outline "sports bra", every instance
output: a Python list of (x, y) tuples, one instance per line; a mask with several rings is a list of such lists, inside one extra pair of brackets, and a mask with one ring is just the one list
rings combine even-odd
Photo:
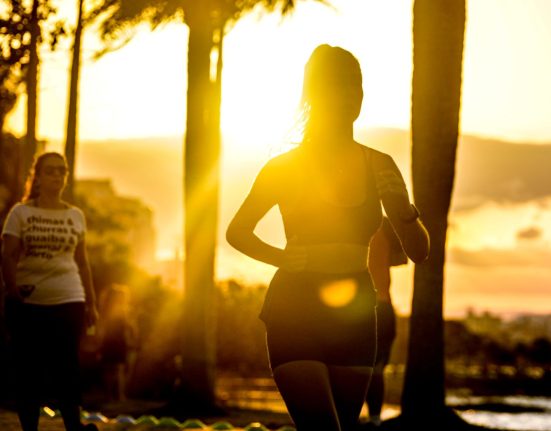
[(372, 163), (372, 155), (374, 151), (368, 148), (363, 148), (365, 165), (367, 169), (367, 180), (366, 195), (363, 201), (357, 205), (339, 205), (324, 199), (308, 180), (306, 171), (300, 168), (300, 164), (296, 164), (291, 174), (299, 192), (295, 204), (281, 209), (285, 233), (288, 240), (292, 239), (297, 243), (303, 245), (330, 244), (335, 243), (368, 246), (374, 233), (378, 230), (382, 220), (382, 210), (376, 187)]

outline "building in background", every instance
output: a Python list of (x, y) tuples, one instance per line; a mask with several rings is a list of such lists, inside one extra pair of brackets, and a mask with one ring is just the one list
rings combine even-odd
[(121, 243), (126, 245), (129, 259), (144, 270), (152, 273), (155, 269), (156, 234), (153, 224), (153, 211), (138, 198), (119, 196), (114, 189), (110, 179), (89, 179), (87, 180), (78, 180), (75, 185), (76, 196), (85, 203), (84, 210), (94, 211), (93, 215), (86, 215), (89, 222), (93, 220), (94, 225), (89, 226), (89, 232), (90, 242), (98, 242), (114, 236)]

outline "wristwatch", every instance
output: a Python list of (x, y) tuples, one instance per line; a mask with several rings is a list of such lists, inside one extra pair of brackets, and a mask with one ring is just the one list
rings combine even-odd
[(399, 214), (399, 217), (401, 221), (405, 224), (409, 224), (414, 222), (419, 218), (420, 214), (417, 208), (414, 204), (410, 204), (411, 209), (411, 213), (405, 216), (403, 214)]

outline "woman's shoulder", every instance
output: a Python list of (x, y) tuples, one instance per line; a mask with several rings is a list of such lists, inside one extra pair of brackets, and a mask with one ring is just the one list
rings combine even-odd
[(273, 157), (264, 166), (263, 170), (268, 172), (270, 174), (280, 176), (282, 175), (285, 176), (289, 174), (293, 171), (299, 166), (301, 158), (301, 153), (299, 148), (294, 148), (286, 152)]
[(76, 215), (79, 217), (84, 219), (84, 213), (82, 209), (74, 205), (67, 202), (63, 202), (66, 206), (66, 210), (71, 213)]
[(11, 211), (23, 211), (26, 209), (30, 206), (30, 202), (28, 201), (21, 201), (16, 203), (12, 206)]
[(370, 157), (375, 160), (378, 161), (392, 160), (392, 158), (389, 154), (379, 150), (373, 148), (361, 143), (356, 142), (358, 146), (359, 145), (369, 158)]
[(24, 214), (28, 213), (28, 211), (32, 209), (32, 207), (31, 202), (27, 201), (21, 201), (16, 203), (15, 203), (10, 210), (9, 213), (13, 215), (14, 214)]
[(30, 207), (24, 202), (16, 202), (10, 209), (4, 221), (4, 225), (2, 230), (2, 234), (12, 234), (19, 237), (19, 228), (16, 226), (19, 226), (27, 220), (30, 215)]
[(74, 210), (81, 211), (79, 208), (65, 201), (61, 201), (59, 207), (53, 208), (46, 208), (38, 206), (36, 200), (31, 198), (32, 199), (27, 199), (16, 203), (12, 208), (13, 210), (17, 209), (18, 211), (29, 210), (55, 210), (59, 211), (68, 210)]
[(277, 155), (270, 159), (269, 163), (275, 166), (284, 167), (297, 162), (300, 158), (302, 152), (300, 147), (296, 147)]
[(392, 156), (387, 153), (375, 149), (362, 144), (359, 144), (364, 150), (368, 159), (376, 170), (387, 169), (393, 169), (396, 165)]

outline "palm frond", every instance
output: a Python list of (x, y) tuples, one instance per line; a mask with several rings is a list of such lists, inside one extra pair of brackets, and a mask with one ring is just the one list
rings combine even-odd
[[(153, 29), (163, 23), (176, 20), (185, 21), (198, 13), (210, 20), (209, 24), (214, 28), (227, 29), (243, 15), (255, 9), (261, 9), (268, 13), (279, 12), (283, 16), (287, 15), (294, 10), (299, 1), (314, 1), (331, 7), (330, 0), (213, 0), (206, 6), (203, 0), (96, 0), (100, 3), (93, 8), (86, 18), (89, 21), (98, 19), (100, 34), (106, 46), (105, 52), (124, 45), (132, 33), (132, 29), (141, 23), (148, 22)], [(124, 39), (124, 43), (115, 43), (118, 39)]]

